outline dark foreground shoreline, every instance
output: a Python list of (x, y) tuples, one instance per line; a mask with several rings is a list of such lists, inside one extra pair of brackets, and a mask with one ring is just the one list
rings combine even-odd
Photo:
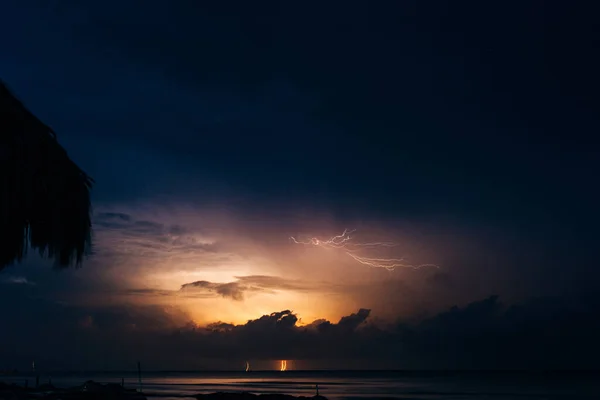
[[(135, 389), (130, 389), (118, 384), (113, 383), (103, 384), (92, 381), (88, 381), (81, 385), (69, 388), (57, 388), (50, 384), (44, 384), (35, 388), (31, 388), (14, 384), (8, 384), (0, 382), (0, 400), (147, 400), (147, 397), (162, 397), (151, 393), (143, 393), (139, 392)], [(275, 393), (273, 394), (255, 394), (247, 392), (238, 393), (224, 392), (218, 392), (214, 393), (180, 396), (187, 398), (194, 398), (198, 400), (316, 400), (327, 400), (325, 397), (317, 395), (312, 397), (296, 396)], [(178, 397), (171, 394), (167, 397)]]
[(239, 393), (217, 392), (218, 393), (200, 394), (192, 396), (199, 400), (295, 400), (293, 399), (302, 400), (306, 400), (310, 399), (315, 400), (327, 400), (326, 397), (318, 395), (310, 397), (300, 396), (295, 396), (276, 393), (270, 394), (260, 394), (258, 395), (247, 392)]

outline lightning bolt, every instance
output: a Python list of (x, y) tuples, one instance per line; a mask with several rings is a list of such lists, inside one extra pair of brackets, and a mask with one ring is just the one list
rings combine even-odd
[(389, 242), (368, 242), (364, 243), (358, 242), (353, 242), (351, 234), (357, 231), (345, 229), (343, 233), (324, 240), (314, 237), (304, 241), (300, 241), (293, 237), (289, 238), (296, 244), (311, 245), (329, 249), (334, 249), (343, 250), (349, 256), (361, 264), (374, 268), (382, 268), (392, 272), (397, 268), (405, 268), (418, 269), (424, 267), (432, 267), (439, 268), (439, 266), (432, 264), (411, 265), (406, 263), (403, 258), (371, 258), (358, 255), (357, 251), (366, 248), (371, 248), (394, 247), (398, 244)]

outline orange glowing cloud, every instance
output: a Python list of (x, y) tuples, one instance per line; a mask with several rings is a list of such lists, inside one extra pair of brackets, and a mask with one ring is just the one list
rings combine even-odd
[[(105, 282), (109, 292), (82, 294), (90, 302), (107, 302), (176, 307), (184, 311), (197, 323), (220, 321), (240, 323), (278, 309), (293, 309), (306, 321), (321, 318), (336, 319), (362, 306), (384, 311), (396, 298), (408, 307), (415, 302), (415, 298), (426, 295), (425, 281), (437, 271), (430, 270), (389, 272), (367, 267), (341, 251), (326, 251), (314, 246), (300, 246), (288, 238), (295, 237), (309, 225), (328, 233), (338, 229), (329, 222), (320, 220), (287, 223), (263, 219), (248, 221), (242, 217), (226, 213), (182, 207), (158, 209), (150, 207), (125, 208), (115, 207), (98, 210), (95, 215), (95, 255), (90, 261), (91, 267), (83, 270), (82, 275), (93, 275), (98, 282)], [(381, 233), (382, 229), (370, 229), (363, 224), (361, 231), (369, 242), (369, 233), (376, 240), (383, 236), (395, 240), (411, 259), (425, 258), (407, 250), (419, 249), (403, 236), (391, 233)], [(431, 253), (427, 252), (426, 259), (434, 261)], [(393, 287), (403, 288), (393, 292)]]

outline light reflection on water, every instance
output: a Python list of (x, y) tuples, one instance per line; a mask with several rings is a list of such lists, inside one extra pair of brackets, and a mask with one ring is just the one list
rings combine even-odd
[[(164, 400), (220, 391), (232, 392), (273, 393), (284, 393), (293, 395), (312, 396), (316, 394), (316, 387), (318, 383), (320, 394), (334, 400), (349, 398), (353, 399), (394, 397), (400, 399), (469, 399), (492, 398), (499, 400), (517, 399), (600, 399), (600, 374), (586, 374), (568, 373), (549, 375), (518, 373), (450, 373), (404, 372), (310, 372), (288, 371), (283, 372), (215, 373), (143, 373), (143, 391), (149, 396)], [(133, 388), (138, 386), (137, 375), (130, 373), (54, 375), (51, 382), (57, 387), (77, 386), (90, 379), (102, 383), (120, 383), (123, 377), (127, 387)], [(36, 379), (32, 377), (12, 377), (4, 376), (0, 381), (14, 382), (22, 385), (27, 378), (31, 387)], [(49, 381), (47, 376), (40, 379), (41, 384)]]

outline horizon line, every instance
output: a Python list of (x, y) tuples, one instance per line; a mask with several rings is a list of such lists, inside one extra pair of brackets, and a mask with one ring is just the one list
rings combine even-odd
[[(282, 371), (278, 369), (257, 369), (246, 371), (242, 369), (222, 369), (218, 370), (202, 369), (151, 369), (143, 370), (141, 374), (148, 373), (152, 374), (161, 373), (182, 373), (191, 374), (195, 373), (199, 374), (216, 373), (238, 373), (242, 374), (261, 373), (276, 373), (280, 374), (309, 373), (355, 373), (359, 372), (366, 373), (517, 373), (588, 373), (595, 372), (599, 373), (600, 369), (578, 368), (559, 369), (525, 368), (513, 368), (463, 369), (459, 368), (455, 369), (342, 369), (316, 368), (314, 369), (290, 370)], [(17, 369), (4, 369), (0, 371), (0, 376), (6, 376), (13, 375), (24, 376), (47, 375), (55, 373), (60, 374), (96, 374), (101, 373), (114, 374), (119, 373), (136, 374), (139, 372), (135, 369), (96, 369), (84, 370), (62, 369), (49, 370), (44, 372), (20, 371)]]

